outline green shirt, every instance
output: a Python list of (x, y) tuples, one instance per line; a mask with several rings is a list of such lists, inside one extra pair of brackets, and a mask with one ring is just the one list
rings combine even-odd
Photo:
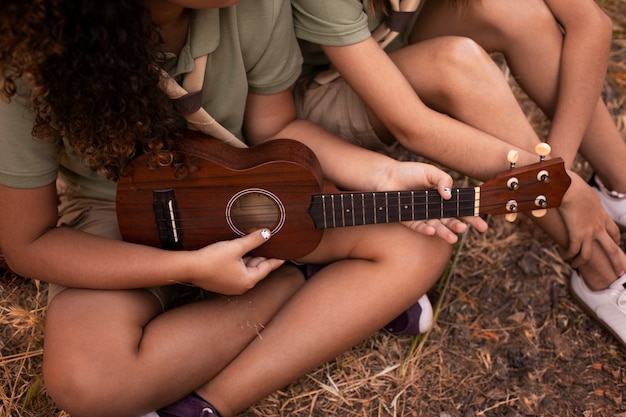
[[(311, 68), (328, 65), (328, 61), (318, 45), (335, 46), (346, 46), (362, 42), (371, 36), (371, 32), (381, 24), (384, 18), (384, 13), (380, 9), (372, 16), (368, 16), (369, 6), (369, 0), (291, 0), (294, 18), (294, 27), (301, 46), (305, 64), (305, 72), (310, 72)], [(404, 45), (404, 40), (398, 38), (385, 49), (392, 50)]]
[(292, 4), (296, 34), (298, 38), (312, 43), (333, 46), (344, 46), (361, 42), (369, 37), (372, 31), (382, 20), (382, 16), (378, 14), (370, 19), (366, 12), (369, 6), (369, 0), (291, 0)]
[[(191, 23), (187, 42), (179, 56), (167, 55), (163, 67), (176, 78), (192, 70), (194, 58), (208, 53), (208, 59), (203, 92), (203, 107), (226, 128), (242, 139), (242, 127), (247, 93), (266, 95), (274, 94), (288, 89), (299, 77), (302, 61), (293, 30), (290, 3), (283, 0), (241, 0), (238, 5), (227, 8), (195, 11)], [(28, 188), (43, 186), (55, 181), (57, 173), (75, 190), (83, 196), (114, 200), (116, 184), (85, 168), (78, 157), (68, 154), (61, 140), (55, 142), (35, 140), (32, 135), (33, 116), (27, 108), (23, 93), (9, 104), (0, 101), (0, 183), (9, 187)]]

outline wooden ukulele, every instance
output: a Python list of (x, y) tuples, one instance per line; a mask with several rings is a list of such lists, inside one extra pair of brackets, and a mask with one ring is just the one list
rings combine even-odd
[(453, 189), (451, 200), (443, 200), (436, 190), (416, 191), (322, 193), (323, 181), (319, 163), (311, 150), (296, 140), (279, 139), (248, 149), (234, 148), (206, 135), (189, 131), (177, 143), (177, 152), (195, 167), (183, 180), (175, 178), (173, 169), (167, 167), (149, 169), (143, 156), (131, 160), (130, 175), (120, 178), (117, 190), (117, 215), (122, 236), (127, 241), (167, 249), (196, 249), (218, 241), (233, 239), (260, 228), (268, 228), (274, 237), (253, 251), (254, 255), (286, 259), (297, 259), (313, 251), (319, 243), (326, 228), (342, 227), (383, 223), (542, 210), (559, 205), (571, 181), (560, 157), (517, 168), (511, 159), (511, 170), (499, 174), (479, 187)]

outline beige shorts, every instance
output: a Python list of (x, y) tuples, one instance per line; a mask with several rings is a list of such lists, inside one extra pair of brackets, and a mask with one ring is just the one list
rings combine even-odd
[(327, 130), (347, 141), (368, 149), (392, 155), (397, 145), (388, 145), (381, 141), (376, 134), (368, 116), (365, 104), (341, 76), (326, 84), (321, 85), (314, 81), (312, 77), (302, 77), (296, 84), (293, 92), (298, 118), (308, 120), (323, 127)]
[[(59, 195), (60, 203), (58, 207), (59, 213), (59, 218), (57, 223), (57, 227), (69, 227), (99, 236), (117, 240), (122, 240), (117, 221), (115, 202), (111, 201), (74, 196), (68, 189), (68, 188), (61, 180), (57, 180), (57, 191)], [(170, 303), (171, 297), (169, 287), (151, 287), (153, 288), (145, 288), (154, 295), (159, 301), (164, 311)], [(48, 303), (59, 293), (67, 287), (54, 284), (49, 284), (48, 291)]]

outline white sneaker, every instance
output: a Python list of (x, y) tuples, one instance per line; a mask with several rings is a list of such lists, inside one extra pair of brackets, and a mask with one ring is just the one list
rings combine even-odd
[(581, 276), (575, 269), (571, 276), (571, 287), (573, 294), (593, 316), (596, 319), (602, 324), (621, 342), (623, 346), (626, 346), (626, 274), (622, 275), (605, 290), (593, 291), (588, 288)]
[(599, 178), (595, 175), (594, 181), (597, 186), (592, 187), (599, 196), (602, 205), (608, 214), (621, 228), (626, 229), (626, 195), (611, 191), (604, 186)]

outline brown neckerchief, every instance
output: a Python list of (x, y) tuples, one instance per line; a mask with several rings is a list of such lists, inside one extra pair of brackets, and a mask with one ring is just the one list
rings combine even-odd
[(168, 73), (162, 70), (161, 87), (172, 100), (174, 105), (177, 110), (186, 120), (190, 129), (194, 129), (216, 138), (232, 146), (246, 149), (247, 145), (216, 121), (202, 106), (202, 90), (207, 60), (207, 56), (205, 55), (194, 59), (194, 67), (191, 72), (187, 73), (183, 80), (182, 86), (177, 83)]

